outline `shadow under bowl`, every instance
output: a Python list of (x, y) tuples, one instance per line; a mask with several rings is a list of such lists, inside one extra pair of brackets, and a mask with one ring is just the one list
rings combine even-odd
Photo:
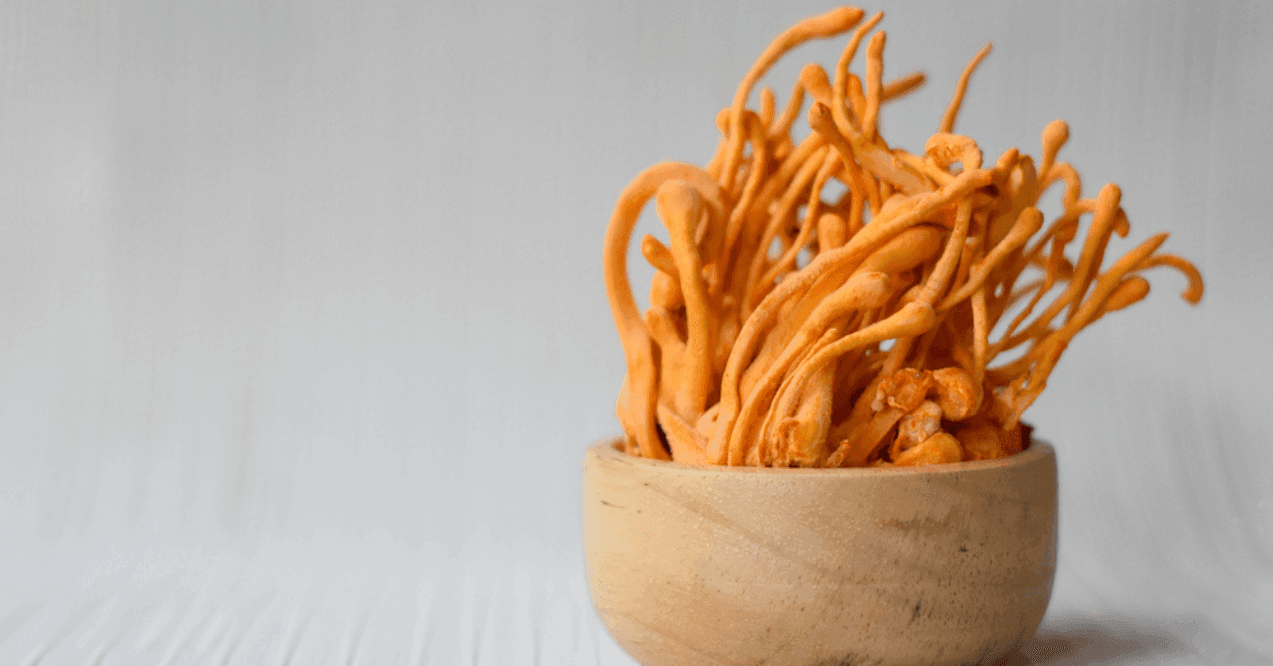
[(607, 440), (587, 449), (583, 473), (583, 523), (586, 566), (593, 606), (621, 648), (645, 666), (694, 666), (922, 664), (943, 665), (993, 663), (1034, 633), (1046, 611), (1055, 571), (1057, 526), (1056, 462), (1053, 447), (1037, 441), (1020, 454), (997, 460), (904, 468), (782, 469), (682, 465), (631, 456), (618, 449), (619, 440)]

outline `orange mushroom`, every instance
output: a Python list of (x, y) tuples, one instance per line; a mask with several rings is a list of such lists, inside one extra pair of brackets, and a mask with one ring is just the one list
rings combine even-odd
[[(1038, 161), (1012, 147), (987, 168), (974, 139), (952, 133), (974, 72), (991, 50), (988, 44), (966, 66), (933, 134), (918, 154), (887, 144), (879, 124), (890, 102), (925, 84), (922, 72), (884, 82), (885, 32), (876, 30), (883, 16), (846, 6), (797, 23), (776, 38), (746, 73), (730, 105), (715, 117), (721, 141), (705, 167), (663, 162), (641, 173), (621, 194), (606, 234), (603, 264), (606, 289), (628, 366), (616, 408), (631, 454), (697, 464), (801, 466), (874, 466), (948, 463), (1010, 456), (1029, 444), (1022, 413), (1038, 398), (1070, 340), (1086, 326), (1147, 297), (1151, 286), (1143, 274), (1159, 266), (1176, 270), (1188, 280), (1182, 298), (1196, 304), (1205, 291), (1201, 274), (1187, 259), (1158, 252), (1167, 235), (1154, 235), (1106, 266), (1105, 252), (1131, 229), (1118, 186), (1106, 184), (1095, 198), (1084, 198), (1079, 171), (1058, 158), (1071, 129), (1058, 119), (1043, 128)], [(801, 70), (784, 104), (769, 87), (759, 89), (757, 109), (748, 108), (755, 87), (779, 58), (806, 41), (832, 37), (853, 30), (832, 71), (812, 62)], [(655, 269), (647, 312), (639, 313), (627, 275), (628, 244), (640, 213), (652, 198), (668, 232), (666, 239), (642, 237), (640, 254)], [(1039, 205), (1047, 190), (1062, 186), (1061, 209), (1049, 220)], [(865, 43), (864, 68), (852, 72), (853, 59)], [(796, 125), (804, 117), (810, 131), (798, 142)]]

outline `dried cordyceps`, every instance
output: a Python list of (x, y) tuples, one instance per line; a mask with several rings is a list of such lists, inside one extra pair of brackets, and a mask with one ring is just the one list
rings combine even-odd
[[(883, 16), (845, 7), (800, 22), (779, 36), (745, 75), (732, 104), (716, 118), (723, 139), (707, 167), (663, 162), (643, 172), (622, 192), (607, 232), (603, 259), (607, 292), (629, 366), (617, 407), (630, 453), (687, 463), (803, 467), (925, 464), (990, 459), (1018, 453), (1028, 439), (1019, 418), (1044, 388), (1057, 359), (1077, 332), (1106, 314), (1142, 300), (1150, 289), (1141, 273), (1161, 265), (1181, 271), (1190, 283), (1182, 298), (1196, 304), (1204, 291), (1198, 269), (1178, 256), (1156, 253), (1167, 234), (1157, 234), (1101, 270), (1110, 236), (1130, 232), (1117, 185), (1108, 184), (1095, 199), (1083, 198), (1078, 171), (1055, 157), (1069, 135), (1064, 121), (1052, 121), (1043, 132), (1040, 163), (1011, 148), (986, 169), (976, 142), (952, 132), (970, 76), (990, 48), (983, 49), (964, 70), (952, 99), (922, 156), (889, 146), (877, 132), (881, 106), (923, 84), (922, 73), (883, 82), (884, 32), (875, 32), (867, 42), (864, 78), (848, 70), (862, 42)], [(756, 83), (782, 55), (806, 41), (836, 36), (856, 27), (831, 77), (816, 63), (804, 67), (781, 115), (772, 90), (761, 89), (759, 112), (745, 107)], [(641, 316), (627, 277), (627, 247), (641, 211), (652, 197), (669, 235), (668, 245), (646, 235), (640, 252), (655, 269), (647, 312)], [(1063, 186), (1062, 213), (1047, 227), (1037, 202), (1049, 186)], [(790, 132), (809, 96), (809, 136), (797, 144)], [(832, 179), (844, 185), (845, 194), (828, 202), (822, 197)], [(1080, 250), (1074, 262), (1065, 253), (1078, 240)], [(1092, 217), (1080, 242), (1080, 221)]]

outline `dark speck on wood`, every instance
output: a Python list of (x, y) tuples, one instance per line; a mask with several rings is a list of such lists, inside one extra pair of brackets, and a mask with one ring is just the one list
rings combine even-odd
[(873, 662), (868, 662), (863, 658), (854, 654), (848, 654), (838, 658), (824, 659), (813, 663), (811, 666), (878, 666), (882, 663), (879, 659)]

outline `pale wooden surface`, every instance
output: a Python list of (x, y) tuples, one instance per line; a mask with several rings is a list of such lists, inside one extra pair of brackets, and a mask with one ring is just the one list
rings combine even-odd
[[(0, 663), (18, 666), (195, 664), (277, 666), (285, 664), (491, 666), (549, 665), (630, 666), (634, 663), (607, 636), (587, 601), (581, 566), (528, 554), (519, 559), (423, 562), (390, 543), (289, 545), (265, 544), (218, 549), (191, 547), (99, 549), (70, 540), (31, 561), (7, 548), (0, 563)], [(1062, 565), (1052, 606), (1034, 641), (1007, 659), (1006, 665), (1082, 666), (1091, 664), (1248, 665), (1271, 663), (1268, 638), (1234, 636), (1242, 627), (1222, 627), (1202, 615), (1147, 610), (1136, 600), (1121, 599)]]
[[(0, 664), (157, 664), (170, 651), (182, 663), (292, 663), (627, 664), (597, 628), (582, 591), (578, 470), (585, 445), (618, 430), (612, 411), (624, 365), (600, 284), (602, 230), (618, 192), (639, 169), (661, 159), (707, 160), (715, 138), (711, 123), (751, 61), (780, 27), (827, 8), (824, 2), (463, 3), (439, 0), (12, 1), (0, 3)], [(974, 79), (958, 125), (993, 155), (1013, 144), (1035, 153), (1039, 131), (1056, 116), (1071, 123), (1070, 157), (1092, 190), (1108, 180), (1122, 185), (1135, 243), (1158, 229), (1173, 232), (1166, 249), (1194, 258), (1209, 282), (1205, 303), (1194, 311), (1173, 299), (1182, 284), (1163, 274), (1148, 300), (1076, 338), (1029, 417), (1059, 452), (1062, 533), (1057, 596), (1038, 646), (1060, 651), (1050, 664), (1253, 664), (1273, 660), (1273, 447), (1268, 445), (1273, 313), (1273, 225), (1268, 224), (1268, 156), (1273, 154), (1273, 4), (1254, 1), (889, 2), (870, 4), (887, 10), (889, 76), (924, 68), (931, 82), (886, 118), (888, 136), (914, 149), (933, 131), (960, 68), (988, 40), (996, 49)], [(804, 49), (776, 75), (788, 82), (807, 58), (833, 63), (839, 47)]]

